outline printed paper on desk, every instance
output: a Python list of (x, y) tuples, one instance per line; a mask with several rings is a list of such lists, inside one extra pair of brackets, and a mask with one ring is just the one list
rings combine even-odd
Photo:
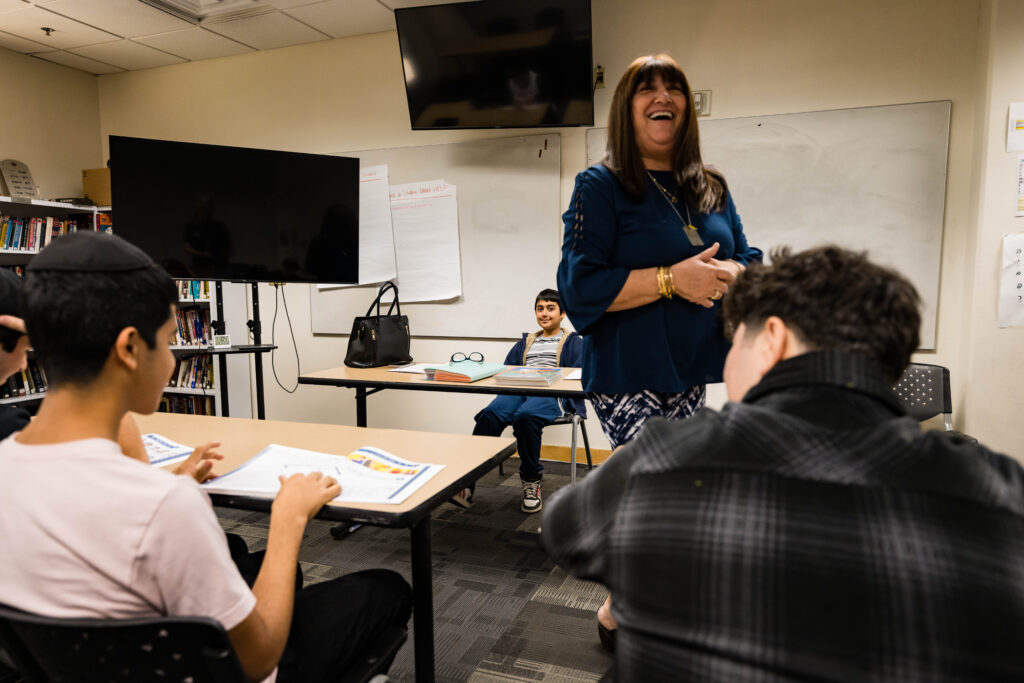
[(391, 210), (401, 303), (449, 300), (461, 296), (461, 269), (456, 186), (441, 180), (391, 186)]
[(569, 380), (582, 380), (582, 369), (579, 368), (574, 370), (564, 377), (564, 379)]
[(162, 466), (175, 463), (186, 459), (194, 451), (193, 447), (180, 444), (158, 434), (151, 433), (142, 435), (142, 441), (148, 456), (150, 464)]
[(1006, 235), (1003, 240), (1002, 266), (1000, 276), (1000, 281), (998, 313), (998, 327), (1004, 327), (1024, 325), (1024, 233)]
[(441, 364), (439, 363), (420, 363), (422, 364), (417, 364), (393, 367), (388, 369), (388, 372), (394, 372), (418, 374), (425, 374), (425, 369), (429, 367), (432, 368)]
[(272, 444), (265, 448), (244, 465), (203, 485), (211, 493), (242, 494), (260, 497), (274, 497), (280, 488), (279, 475), (290, 476), (297, 473), (319, 472), (337, 480), (343, 490), (333, 501), (347, 503), (400, 504), (445, 466), (406, 461), (380, 449), (363, 447), (347, 455), (336, 455)]
[[(387, 165), (379, 165), (360, 169), (359, 197), (359, 284), (374, 284), (394, 279), (397, 275), (395, 256), (395, 247), (391, 219), (389, 173)], [(348, 284), (319, 284), (317, 289), (322, 290), (353, 286)]]

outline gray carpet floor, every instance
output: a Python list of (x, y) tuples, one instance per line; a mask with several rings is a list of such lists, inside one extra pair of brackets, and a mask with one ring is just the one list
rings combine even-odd
[[(491, 683), (514, 681), (543, 681), (549, 683), (596, 681), (611, 667), (612, 659), (598, 644), (595, 613), (607, 594), (600, 585), (574, 579), (552, 564), (537, 542), (540, 514), (526, 515), (519, 510), (521, 491), (517, 470), (519, 461), (512, 459), (501, 476), (495, 470), (478, 481), (473, 507), (467, 510), (447, 502), (434, 512), (431, 523), (433, 563), (436, 680), (442, 683)], [(299, 557), (307, 585), (354, 571), (376, 567), (391, 568), (411, 580), (409, 531), (364, 527), (339, 542), (329, 535), (330, 523), (315, 521), (309, 525)], [(253, 551), (264, 547), (269, 523), (266, 514), (217, 508), (224, 529), (244, 537)], [(413, 632), (388, 673), (393, 682), (414, 682)], [(546, 463), (543, 492), (546, 497), (569, 481), (568, 464)], [(585, 476), (585, 467), (578, 468), (579, 475)]]

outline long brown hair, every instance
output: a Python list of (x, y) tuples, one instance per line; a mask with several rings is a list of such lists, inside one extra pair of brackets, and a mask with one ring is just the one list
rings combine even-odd
[(664, 53), (639, 57), (631, 63), (621, 78), (614, 93), (610, 109), (606, 155), (601, 162), (614, 173), (629, 196), (637, 201), (642, 198), (648, 186), (648, 179), (636, 140), (632, 117), (632, 98), (640, 86), (651, 82), (659, 75), (666, 84), (679, 86), (684, 92), (687, 104), (682, 124), (678, 129), (671, 160), (672, 171), (687, 203), (704, 214), (719, 211), (724, 207), (727, 190), (724, 177), (716, 171), (704, 166), (700, 150), (698, 126), (692, 92), (684, 73), (672, 57)]

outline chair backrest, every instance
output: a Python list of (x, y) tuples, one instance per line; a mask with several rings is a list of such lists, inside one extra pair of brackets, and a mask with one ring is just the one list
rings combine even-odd
[(945, 415), (946, 430), (952, 429), (951, 416), (952, 409), (949, 370), (943, 366), (927, 364), (911, 363), (902, 377), (893, 388), (909, 414), (920, 422), (941, 414)]
[(246, 678), (226, 632), (218, 621), (201, 617), (147, 618), (126, 620), (112, 619), (67, 619), (43, 617), (0, 605), (0, 644), (8, 653), (21, 674), (30, 683), (68, 682), (87, 683), (160, 680), (197, 683), (244, 683)]

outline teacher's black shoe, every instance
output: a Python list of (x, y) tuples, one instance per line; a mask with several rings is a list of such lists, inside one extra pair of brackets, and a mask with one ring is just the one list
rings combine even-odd
[(616, 641), (616, 633), (617, 629), (609, 629), (603, 625), (599, 620), (598, 622), (598, 629), (600, 642), (603, 649), (610, 653), (614, 653)]

